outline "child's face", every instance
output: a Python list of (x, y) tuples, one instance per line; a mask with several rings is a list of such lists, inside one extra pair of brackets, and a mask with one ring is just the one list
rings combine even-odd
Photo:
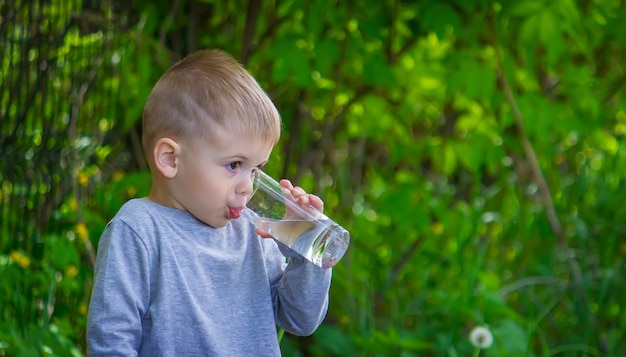
[(215, 134), (215, 140), (197, 140), (181, 145), (181, 151), (178, 160), (179, 168), (173, 183), (172, 188), (175, 199), (180, 207), (208, 225), (217, 228), (227, 225), (231, 219), (238, 218), (241, 211), (245, 205), (252, 189), (252, 182), (245, 180), (236, 180), (238, 174), (253, 167), (261, 167), (266, 163), (273, 147), (260, 138), (239, 135), (225, 128), (217, 128)]

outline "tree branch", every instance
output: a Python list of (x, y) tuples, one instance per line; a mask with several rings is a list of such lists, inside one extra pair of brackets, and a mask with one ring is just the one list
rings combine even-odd
[[(72, 187), (77, 203), (77, 223), (84, 225), (85, 223), (80, 198), (81, 197), (78, 183), (80, 166), (81, 162), (76, 145), (76, 141), (78, 137), (78, 123), (79, 113), (88, 90), (104, 60), (103, 57), (99, 57), (96, 61), (95, 65), (91, 68), (87, 78), (78, 89), (74, 98), (68, 129), (68, 139), (69, 139), (72, 161)], [(96, 258), (95, 254), (95, 250), (88, 236), (84, 243), (87, 252), (92, 269), (94, 267)]]
[[(303, 115), (302, 110), (302, 103), (305, 99), (306, 95), (306, 91), (303, 89), (301, 89), (298, 94), (298, 95), (291, 127), (289, 131), (289, 136), (285, 147), (284, 148), (284, 153), (285, 159), (283, 163), (282, 176), (287, 178), (288, 172), (288, 168), (292, 159), (294, 153), (296, 149), (295, 146), (298, 141), (300, 135), (302, 124), (302, 119)], [(302, 167), (302, 165), (298, 165), (298, 167)], [(293, 179), (297, 182), (296, 178)]]
[(241, 57), (240, 59), (241, 63), (245, 65), (251, 52), (252, 41), (256, 25), (260, 10), (260, 5), (259, 0), (249, 0), (247, 10), (246, 22), (244, 30), (242, 48)]
[(553, 231), (560, 238), (563, 233), (561, 224), (555, 210), (551, 195), (550, 189), (546, 181), (539, 163), (534, 149), (525, 131), (523, 123), (523, 118), (506, 76), (503, 71), (500, 65), (497, 71), (497, 78), (504, 93), (507, 101), (513, 113), (516, 128), (522, 142), (526, 158), (530, 166), (534, 178), (539, 188), (542, 199), (546, 207), (547, 216)]
[(413, 256), (416, 254), (422, 245), (425, 239), (421, 236), (416, 238), (411, 244), (411, 245), (404, 253), (396, 263), (390, 268), (386, 284), (378, 291), (376, 295), (379, 301), (381, 301), (384, 293), (388, 287), (392, 286), (397, 279), (400, 273), (409, 262), (412, 261)]
[[(516, 100), (504, 70), (503, 57), (499, 42), (497, 29), (495, 15), (490, 20), (493, 37), (493, 46), (495, 50), (497, 65), (497, 75), (498, 81), (508, 103), (513, 113), (515, 126), (522, 142), (525, 155), (533, 175), (534, 179), (539, 187), (541, 197), (546, 209), (546, 213), (553, 232), (557, 236), (558, 242), (562, 249), (566, 251), (570, 250), (567, 242), (564, 236), (562, 227), (554, 206), (551, 196), (550, 189), (545, 179), (536, 154), (534, 149), (526, 133), (523, 122), (523, 117)], [(582, 281), (582, 276), (580, 267), (574, 257), (569, 257), (568, 262), (573, 273), (575, 282), (579, 286)], [(584, 292), (579, 292), (581, 299), (584, 299)]]
[(171, 3), (171, 7), (167, 17), (160, 28), (159, 33), (159, 43), (164, 47), (166, 47), (165, 44), (166, 37), (170, 27), (174, 21), (177, 14), (179, 8), (180, 2), (179, 0), (173, 0)]

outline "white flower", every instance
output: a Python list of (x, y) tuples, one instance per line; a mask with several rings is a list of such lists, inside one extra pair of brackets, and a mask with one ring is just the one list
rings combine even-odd
[(484, 349), (488, 348), (492, 345), (493, 341), (493, 336), (489, 329), (481, 326), (477, 326), (471, 330), (469, 337), (470, 341), (474, 347)]

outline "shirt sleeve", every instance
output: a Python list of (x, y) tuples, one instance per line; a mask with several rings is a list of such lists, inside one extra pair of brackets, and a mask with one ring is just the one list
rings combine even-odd
[(282, 254), (279, 254), (283, 262), (288, 258), (288, 264), (283, 264), (280, 273), (275, 275), (272, 282), (272, 295), (277, 324), (286, 331), (294, 335), (303, 336), (311, 335), (322, 322), (326, 315), (328, 307), (328, 299), (332, 273), (332, 269), (323, 269), (308, 261), (283, 244), (276, 241), (271, 240), (271, 244), (276, 244)]
[(148, 250), (135, 231), (122, 221), (114, 220), (108, 224), (100, 240), (94, 275), (94, 285), (88, 313), (87, 332), (88, 356), (136, 356), (140, 347), (142, 332), (142, 319), (146, 318), (149, 301), (150, 281), (149, 277), (150, 267)]

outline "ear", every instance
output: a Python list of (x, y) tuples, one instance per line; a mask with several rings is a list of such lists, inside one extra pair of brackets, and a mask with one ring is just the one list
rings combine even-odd
[(153, 157), (156, 169), (165, 177), (170, 179), (176, 176), (178, 169), (178, 158), (181, 149), (179, 144), (174, 140), (170, 138), (160, 138), (155, 144), (153, 151)]

